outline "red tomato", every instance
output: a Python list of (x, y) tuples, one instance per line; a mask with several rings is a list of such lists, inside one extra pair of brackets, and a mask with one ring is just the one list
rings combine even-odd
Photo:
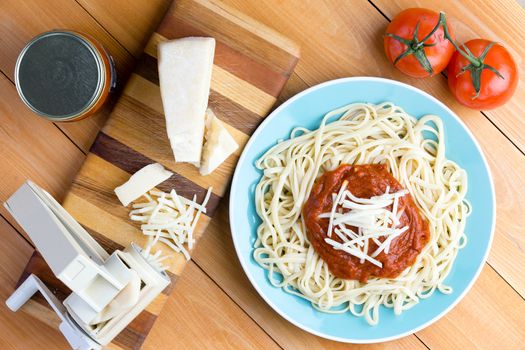
[[(452, 93), (460, 103), (468, 107), (476, 109), (491, 109), (500, 106), (509, 100), (515, 91), (518, 81), (518, 75), (517, 66), (514, 60), (506, 48), (499, 44), (495, 43), (490, 48), (489, 45), (493, 42), (483, 39), (475, 39), (467, 42), (459, 48), (466, 46), (473, 56), (474, 60), (478, 62), (479, 66), (474, 65), (472, 62), (456, 51), (451, 60), (447, 70), (448, 76), (448, 85)], [(486, 50), (485, 57), (482, 56)]]
[[(387, 58), (402, 72), (412, 77), (421, 78), (435, 75), (445, 69), (454, 51), (454, 47), (445, 36), (444, 30), (442, 25), (445, 21), (444, 14), (441, 15), (434, 11), (422, 8), (410, 8), (399, 13), (391, 22), (387, 27), (384, 39), (384, 47)], [(452, 38), (452, 33), (450, 28), (447, 24), (448, 33)]]

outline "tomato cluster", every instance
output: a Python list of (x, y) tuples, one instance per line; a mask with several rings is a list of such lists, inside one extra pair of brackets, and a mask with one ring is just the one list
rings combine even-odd
[(402, 72), (412, 77), (421, 78), (435, 75), (447, 69), (448, 83), (449, 89), (460, 103), (474, 109), (490, 109), (500, 106), (509, 100), (515, 91), (518, 80), (517, 65), (508, 50), (500, 44), (483, 39), (476, 39), (468, 41), (460, 46), (455, 41), (452, 28), (447, 24), (445, 14), (422, 8), (410, 8), (399, 13), (391, 22), (387, 28), (384, 40), (384, 47), (387, 58)]

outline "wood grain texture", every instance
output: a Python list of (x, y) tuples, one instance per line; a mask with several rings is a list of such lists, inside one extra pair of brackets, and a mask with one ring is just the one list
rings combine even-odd
[[(66, 28), (80, 31), (91, 35), (101, 42), (115, 59), (118, 73), (119, 86), (123, 86), (133, 65), (132, 54), (140, 55), (144, 44), (160, 21), (169, 4), (169, 0), (151, 1), (147, 3), (114, 1), (110, 2), (96, 1), (80, 1), (67, 0), (63, 1), (43, 2), (28, 1), (22, 2), (3, 2), (1, 7), (7, 11), (0, 12), (0, 22), (6, 26), (0, 25), (0, 33), (7, 37), (0, 40), (5, 45), (0, 60), (3, 64), (0, 68), (13, 80), (14, 63), (20, 50), (30, 38), (41, 32), (58, 28)], [(96, 135), (105, 122), (119, 93), (113, 94), (103, 109), (90, 118), (74, 123), (57, 123), (58, 127), (64, 131), (86, 154)], [(58, 8), (62, 11), (53, 11), (52, 15), (47, 15), (54, 8)], [(17, 28), (15, 35), (11, 35), (11, 28)], [(120, 11), (125, 11), (118, 16), (113, 15)], [(46, 14), (45, 18), (40, 18), (42, 13)], [(33, 21), (34, 17), (39, 17), (37, 21)], [(2, 16), (10, 17), (5, 20)]]
[[(2, 10), (0, 14), (0, 33), (2, 33), (2, 44), (4, 49), (0, 53), (0, 69), (8, 75), (13, 82), (15, 65), (18, 54), (30, 39), (43, 32), (59, 28), (66, 28), (85, 33), (94, 37), (104, 45), (111, 53), (119, 70), (123, 70), (134, 63), (121, 45), (108, 34), (89, 14), (82, 10), (79, 4), (73, 1), (63, 0), (51, 0), (44, 2), (36, 0), (30, 0), (22, 2), (14, 0), (4, 0), (2, 4)], [(18, 28), (13, 32), (11, 28)], [(63, 15), (69, 12), (69, 16)]]
[[(245, 14), (230, 7), (223, 7), (220, 2), (212, 2), (204, 0), (196, 0), (194, 1), (177, 1), (176, 6), (182, 10), (176, 13), (175, 20), (198, 30), (200, 34), (213, 32), (217, 41), (226, 43), (233, 49), (271, 67), (286, 75), (290, 75), (297, 63), (289, 57), (299, 57), (299, 45), (267, 26), (262, 30), (254, 30), (259, 24)], [(159, 33), (166, 33), (166, 25), (160, 24)], [(217, 17), (225, 19), (217, 22)]]
[[(427, 81), (419, 81), (406, 79), (384, 63), (381, 42), (377, 40), (386, 26), (386, 20), (381, 24), (381, 14), (376, 16), (372, 13), (360, 20), (358, 6), (354, 3), (354, 17), (342, 8), (331, 18), (332, 32), (316, 42), (312, 42), (306, 38), (316, 37), (313, 31), (290, 36), (302, 44), (302, 57), (296, 70), (297, 76), (293, 75), (283, 93), (288, 96), (300, 91), (316, 81), (316, 74), (329, 73), (335, 69), (335, 77), (350, 75), (389, 75), (419, 86), (450, 105), (455, 103), (448, 94), (445, 80), (440, 78)], [(498, 208), (498, 218), (496, 235), (489, 262), (523, 296), (524, 275), (516, 261), (523, 261), (523, 229), (518, 221), (511, 219), (524, 210), (518, 194), (523, 192), (522, 156), (489, 121), (477, 112), (455, 105), (456, 111), (472, 130), (480, 142), (489, 160), (496, 184)], [(317, 16), (324, 20), (324, 6), (331, 7), (326, 3), (320, 8), (304, 4), (302, 8), (293, 4), (287, 9), (282, 6), (278, 9), (284, 13), (290, 13), (298, 8), (303, 11), (305, 20), (296, 19), (295, 24), (280, 20), (276, 10), (262, 4), (227, 1), (231, 4), (255, 17), (259, 20), (289, 34), (296, 28), (301, 28), (306, 31), (308, 19), (313, 17), (313, 12), (317, 9)], [(513, 304), (507, 304), (504, 309), (490, 308), (484, 313), (476, 313), (476, 317), (469, 318), (468, 332), (468, 340), (481, 347), (485, 336), (476, 330), (489, 319), (500, 319), (501, 315), (508, 316), (503, 323), (519, 324), (524, 318), (512, 316)], [(375, 40), (376, 44), (371, 49), (371, 54), (364, 51), (362, 57), (348, 59), (348, 54), (355, 54), (355, 48), (368, 45)], [(509, 286), (499, 280), (498, 287), (506, 291), (518, 305), (523, 302)], [(349, 26), (349, 22), (354, 27), (359, 27), (359, 33), (365, 37), (361, 40), (356, 30), (345, 32), (338, 37), (338, 27)], [(211, 239), (214, 225), (201, 243), (201, 250), (205, 246), (207, 239)], [(322, 51), (327, 53), (322, 61), (316, 60), (317, 54)], [(498, 280), (497, 274), (490, 274), (490, 280)], [(458, 318), (451, 321), (463, 325)], [(195, 259), (201, 264), (198, 251)], [(219, 264), (202, 268), (217, 268)], [(507, 333), (503, 326), (499, 332)], [(335, 5), (325, 11), (333, 11)], [(304, 61), (312, 65), (305, 67)], [(330, 26), (320, 25), (328, 30)], [(371, 26), (377, 29), (366, 29)], [(339, 47), (339, 55), (335, 50)], [(305, 13), (311, 11), (310, 15)], [(428, 332), (432, 333), (429, 327)]]
[(96, 0), (76, 0), (119, 44), (120, 44), (132, 55), (136, 58), (140, 57), (144, 47), (150, 36), (155, 30), (161, 21), (172, 0), (125, 1), (121, 0), (114, 1)]
[(485, 265), (478, 281), (466, 297), (453, 310), (434, 325), (417, 333), (420, 338), (430, 349), (465, 349), (478, 348), (491, 349), (495, 348), (504, 349), (517, 349), (524, 346), (525, 338), (525, 329), (523, 325), (523, 317), (525, 310), (525, 304), (522, 298), (505, 283), (490, 266)]
[(523, 200), (523, 189), (525, 185), (525, 165), (522, 154), (506, 140), (505, 136), (495, 131), (493, 126), (487, 119), (481, 118), (477, 119), (466, 119), (467, 126), (475, 133), (487, 158), (495, 182), (497, 210), (496, 219), (496, 229), (493, 243), (488, 261), (498, 272), (520, 295), (525, 299), (525, 272), (520, 266), (525, 260), (525, 229), (521, 223), (514, 218), (521, 216), (525, 211), (525, 204)]
[(261, 328), (257, 327), (247, 314), (237, 305), (194, 264), (189, 263), (177, 284), (176, 291), (178, 298), (171, 298), (166, 305), (150, 335), (144, 344), (143, 349), (165, 349), (169, 348), (186, 349), (214, 349), (219, 346), (226, 349), (279, 349), (279, 347)]
[[(60, 301), (63, 301), (71, 292), (63, 283), (56, 279), (53, 273), (40, 254), (35, 251), (31, 257), (30, 260), (17, 284), (18, 287), (30, 274), (34, 274), (42, 280)], [(147, 309), (140, 314), (114, 339), (113, 344), (121, 348), (125, 347), (130, 343), (143, 343), (146, 333), (148, 333), (156, 319), (156, 315)], [(32, 299), (33, 303), (26, 305), (24, 311), (34, 317), (54, 327), (57, 317), (51, 312), (50, 314), (49, 306), (47, 302), (40, 294), (36, 294)]]
[[(143, 349), (184, 348), (191, 348), (200, 347), (211, 348), (215, 344), (224, 344), (227, 348), (244, 349), (276, 349), (280, 347), (258, 326), (248, 317), (242, 309), (238, 306), (194, 264), (190, 263), (181, 278), (177, 283), (178, 293), (182, 296), (176, 299), (172, 298), (168, 303), (161, 319), (165, 318), (169, 321), (161, 321), (149, 339), (144, 345)], [(162, 303), (154, 302), (122, 332), (115, 339), (109, 348), (126, 349), (130, 342), (136, 342), (138, 349), (156, 318), (152, 315), (157, 315), (163, 307), (168, 296), (162, 293)], [(45, 284), (51, 289), (61, 301), (68, 295), (62, 291), (66, 288), (57, 281), (43, 259), (38, 253), (34, 253), (29, 264), (33, 273), (40, 277)], [(24, 308), (25, 317), (32, 316), (49, 327), (58, 328), (58, 317), (49, 312), (46, 301), (38, 294)], [(21, 239), (12, 228), (12, 237)], [(53, 348), (67, 348), (66, 344), (62, 344)], [(206, 332), (207, 337), (198, 337)], [(29, 253), (33, 251), (27, 243)], [(57, 335), (55, 339), (62, 339), (61, 335)], [(23, 274), (20, 282), (25, 278)]]
[[(480, 141), (489, 160), (496, 184), (498, 207), (497, 233), (488, 263), (523, 295), (524, 278), (520, 266), (523, 262), (524, 233), (518, 219), (525, 210), (523, 206), (523, 157), (488, 120), (478, 123), (483, 116), (457, 106), (448, 93), (445, 80), (441, 77), (420, 81), (407, 78), (388, 65), (383, 54), (380, 36), (388, 23), (375, 8), (365, 1), (268, 1), (262, 2), (234, 0), (224, 1), (242, 12), (291, 37), (302, 45), (300, 73), (292, 75), (279, 99), (280, 103), (310, 85), (334, 78), (352, 75), (367, 75), (384, 76), (407, 82), (425, 90), (451, 106), (464, 119)], [(497, 274), (486, 268), (470, 295), (444, 320), (417, 334), (431, 349), (452, 348), (521, 348), (509, 342), (522, 336), (519, 328), (515, 334), (507, 334), (525, 319), (512, 311), (514, 303), (523, 316), (520, 302)], [(227, 210), (219, 208), (216, 215), (219, 225), (212, 224), (193, 255), (197, 264), (239, 305), (285, 348), (353, 348), (353, 346), (333, 343), (310, 335), (289, 324), (269, 308), (250, 285), (241, 269), (234, 252), (226, 226)], [(466, 35), (477, 34), (498, 39), (510, 44), (518, 54), (514, 56), (521, 60), (523, 47), (521, 14), (523, 10), (508, 0), (491, 0), (480, 2), (443, 2), (439, 3), (450, 13), (456, 27), (465, 30)], [(132, 42), (137, 34), (129, 35), (129, 28), (142, 26), (138, 21), (147, 21), (148, 14), (154, 12), (155, 1), (131, 2), (124, 0), (114, 0), (110, 3), (100, 0), (78, 0), (98, 23), (102, 23), (106, 30), (130, 52), (141, 44)], [(69, 5), (58, 7), (52, 15), (53, 22), (41, 17), (40, 12), (27, 9), (25, 4), (34, 5), (34, 1), (26, 2), (8, 1), (0, 5), (2, 55), (17, 57), (19, 46), (5, 44), (18, 36), (17, 32), (26, 33), (27, 21), (46, 22), (51, 27), (65, 27), (59, 23), (69, 23), (69, 16), (83, 22), (86, 11), (77, 6)], [(0, 347), (17, 349), (36, 348), (67, 348), (60, 333), (22, 314), (12, 315), (7, 314), (8, 318), (0, 320), (0, 334)], [(161, 316), (162, 320), (153, 327), (156, 349), (173, 348), (178, 341), (177, 335), (171, 332), (176, 316), (173, 310), (186, 309), (178, 292), (183, 282), (179, 281)], [(502, 114), (497, 126), (503, 129), (502, 123), (508, 123), (505, 133), (515, 141), (521, 134), (521, 117), (511, 110), (512, 114)], [(415, 336), (395, 342), (366, 347), (370, 349), (380, 348), (419, 349), (426, 348)], [(84, 135), (93, 141), (97, 129), (88, 125), (78, 126), (78, 135), (70, 134), (75, 141)], [(7, 282), (9, 294), (25, 260), (21, 262), (18, 270), (8, 263), (9, 259), (1, 262), (6, 271), (15, 271), (11, 282)], [(394, 12), (398, 6), (416, 6), (419, 1), (385, 3), (381, 10), (386, 13), (389, 8)], [(10, 175), (18, 169), (18, 158), (2, 167), (2, 174)], [(193, 309), (186, 319), (201, 318), (209, 312), (203, 307)], [(0, 87), (0, 97), (5, 105), (11, 104), (17, 96), (7, 95)], [(25, 20), (4, 20), (4, 6), (14, 7), (8, 14)], [(227, 348), (230, 343), (216, 342), (204, 344), (209, 348)], [(20, 133), (20, 142), (30, 143), (33, 135), (29, 132)], [(14, 253), (24, 245), (17, 241), (9, 246)], [(489, 306), (501, 295), (512, 303), (498, 301), (494, 307)], [(57, 320), (47, 313), (35, 313), (43, 319)], [(453, 15), (448, 8), (463, 7), (458, 15)], [(523, 98), (518, 98), (516, 111), (523, 110)], [(24, 115), (23, 109), (15, 108), (11, 116)], [(215, 255), (207, 255), (207, 246), (215, 249)], [(36, 325), (27, 332), (18, 329), (28, 329), (27, 322)], [(44, 173), (52, 173), (58, 170), (41, 168)], [(180, 348), (193, 348), (191, 343), (184, 343)], [(1, 128), (13, 128), (11, 124), (2, 123)], [(39, 310), (40, 304), (36, 304), (29, 310)], [(211, 328), (210, 334), (223, 331)], [(128, 11), (128, 7), (136, 8), (133, 14)], [(66, 190), (57, 186), (57, 191), (62, 193)], [(501, 345), (492, 343), (502, 338)], [(141, 72), (137, 72), (142, 78), (147, 76)], [(493, 114), (489, 114), (492, 121), (496, 120)], [(48, 137), (52, 145), (56, 140)], [(510, 18), (507, 23), (500, 18)], [(127, 13), (116, 17), (115, 13)], [(27, 249), (26, 260), (31, 253)], [(201, 333), (194, 336), (206, 337)]]
[[(255, 125), (265, 117), (275, 102), (298, 58), (289, 52), (297, 52), (296, 47), (277, 33), (228, 8), (203, 0), (185, 0), (176, 2), (170, 8), (159, 28), (163, 35), (156, 33), (146, 48), (147, 59), (140, 59), (137, 71), (145, 76), (133, 75), (105, 125), (92, 146), (86, 160), (63, 203), (64, 207), (108, 250), (134, 242), (145, 246), (146, 239), (139, 230), (139, 226), (129, 221), (128, 210), (121, 206), (112, 190), (127, 180), (129, 176), (148, 164), (159, 162), (175, 173), (171, 178), (157, 187), (162, 190), (177, 189), (178, 194), (190, 199), (196, 194), (198, 202), (202, 201), (208, 188), (213, 186), (213, 192), (207, 206), (207, 214), (202, 216), (194, 232), (194, 238), (198, 241), (226, 190), (235, 166), (240, 150), (234, 154), (213, 174), (203, 178), (192, 165), (175, 163), (166, 133), (162, 104), (156, 71), (156, 42), (178, 38), (170, 33), (169, 28), (182, 26), (188, 35), (202, 35), (215, 37), (218, 42), (217, 53), (219, 59), (215, 62), (212, 76), (210, 105), (221, 105), (219, 116), (242, 149), (248, 138), (246, 126), (238, 130), (239, 114), (245, 114), (245, 118), (251, 117), (249, 125)], [(123, 348), (136, 348), (142, 345), (166, 298), (161, 296), (162, 300), (155, 301), (157, 307), (144, 311), (112, 342)], [(167, 260), (174, 284), (186, 265), (183, 255), (175, 252), (172, 258)], [(27, 274), (38, 264), (34, 263), (28, 265)], [(226, 111), (231, 109), (239, 112), (230, 116)], [(199, 23), (199, 19), (206, 20), (205, 24)]]
[[(50, 0), (46, 1), (32, 0), (24, 1), (6, 0), (1, 3), (0, 18), (0, 43), (3, 47), (0, 51), (0, 68), (14, 83), (14, 68), (19, 53), (30, 39), (43, 32), (55, 29), (65, 28), (81, 32), (92, 36), (102, 43), (115, 60), (118, 74), (118, 79), (123, 80), (132, 67), (133, 63), (132, 56), (112, 37), (77, 3), (71, 0)], [(86, 153), (100, 128), (104, 123), (111, 108), (111, 101), (105, 108), (92, 117), (79, 122), (71, 123), (57, 123), (56, 125)]]
[[(22, 312), (14, 313), (7, 308), (5, 301), (13, 291), (17, 281), (34, 249), (20, 236), (16, 230), (11, 227), (7, 221), (0, 217), (0, 237), (3, 249), (0, 257), (0, 349), (39, 349), (43, 345), (50, 349), (55, 349), (66, 348), (68, 345), (55, 326), (58, 317), (51, 315), (50, 322), (56, 322), (51, 326), (43, 323), (31, 315), (26, 314)], [(22, 309), (28, 309), (26, 304)], [(38, 306), (32, 309), (38, 311)], [(46, 315), (49, 315), (47, 308)]]
[[(60, 200), (64, 197), (65, 193), (83, 161), (84, 155), (57, 127), (30, 112), (18, 97), (15, 87), (4, 75), (0, 74), (0, 90), (2, 94), (0, 101), (0, 162), (6, 173), (2, 172), (2, 179), (0, 183), (0, 202), (4, 202), (26, 179), (31, 179), (48, 190), (51, 194)], [(2, 205), (0, 209), (0, 214), (14, 224), (15, 222)]]
[[(489, 261), (506, 280), (525, 298), (525, 271), (507, 257), (512, 256), (521, 261), (525, 261), (525, 229), (512, 218), (525, 212), (525, 206), (516, 194), (521, 192), (525, 182), (523, 156), (506, 138), (510, 138), (521, 151), (525, 151), (522, 130), (525, 130), (525, 120), (520, 109), (520, 102), (525, 100), (525, 86), (520, 82), (516, 94), (509, 103), (495, 110), (484, 112), (489, 119), (473, 111), (457, 106), (461, 112), (459, 114), (473, 132), (480, 143), (488, 159), (496, 185), (497, 209), (497, 226), (495, 240)], [(451, 18), (459, 40), (464, 41), (478, 37), (486, 38), (503, 42), (513, 52), (522, 72), (525, 68), (522, 58), (525, 53), (523, 42), (525, 31), (522, 26), (514, 25), (525, 20), (525, 10), (512, 1), (484, 2), (467, 1), (459, 2), (444, 2), (437, 7), (432, 1), (392, 1), (374, 0), (373, 3), (380, 8), (390, 19), (402, 9), (411, 6), (420, 6), (445, 11)], [(491, 122), (496, 124), (502, 132), (496, 132)], [(449, 96), (446, 102), (457, 105)]]
[[(484, 38), (502, 43), (512, 54), (521, 72), (525, 72), (525, 44), (525, 26), (525, 11), (515, 0), (477, 1), (473, 0), (461, 1), (446, 1), (437, 3), (431, 0), (397, 0), (393, 1), (387, 0), (371, 0), (374, 4), (380, 8), (387, 17), (392, 18), (403, 9), (409, 7), (423, 7), (433, 9), (437, 11), (442, 10), (450, 17), (458, 40), (462, 43), (474, 38)], [(496, 109), (484, 112), (502, 131), (508, 137), (512, 140), (521, 151), (525, 153), (525, 119), (522, 112), (522, 103), (525, 99), (525, 87), (523, 73), (521, 73), (517, 89), (512, 99), (506, 104)]]
[[(488, 119), (479, 117), (474, 115), (462, 119), (477, 138), (486, 157), (495, 183), (497, 209), (495, 234), (488, 261), (495, 270), (525, 299), (525, 271), (520, 267), (522, 262), (525, 262), (525, 230), (520, 221), (515, 219), (525, 212), (525, 205), (520, 195), (525, 187), (525, 166), (522, 153), (508, 141), (504, 135), (497, 131)], [(301, 79), (293, 74), (282, 94), (289, 96), (308, 87)]]

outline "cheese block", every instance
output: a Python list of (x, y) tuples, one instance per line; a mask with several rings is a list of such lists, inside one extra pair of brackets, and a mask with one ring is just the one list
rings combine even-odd
[(173, 173), (167, 170), (159, 163), (153, 163), (155, 164), (150, 164), (144, 167), (131, 176), (129, 180), (121, 186), (117, 187), (114, 191), (118, 198), (124, 206), (126, 206), (152, 189), (162, 182), (171, 177)]
[(194, 37), (189, 37), (175, 40), (158, 43), (158, 63), (159, 79), (167, 132), (176, 162), (187, 162), (199, 167), (201, 158), (205, 125), (205, 114), (208, 103), (215, 46), (214, 38)]
[(207, 175), (214, 171), (218, 167), (236, 150), (239, 146), (220, 120), (215, 115), (211, 109), (206, 110), (206, 130), (205, 141), (200, 169), (201, 175)]

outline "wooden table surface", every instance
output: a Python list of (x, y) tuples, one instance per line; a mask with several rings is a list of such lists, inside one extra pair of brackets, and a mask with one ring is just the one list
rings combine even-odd
[[(462, 349), (481, 348), (516, 349), (525, 347), (525, 228), (521, 221), (525, 210), (525, 90), (523, 83), (525, 68), (525, 11), (513, 0), (467, 0), (442, 2), (439, 9), (433, 1), (391, 0), (284, 0), (263, 1), (251, 0), (225, 0), (226, 3), (286, 35), (301, 45), (301, 58), (280, 99), (284, 100), (309, 86), (331, 79), (349, 76), (381, 76), (409, 83), (430, 93), (452, 108), (469, 127), (480, 143), (488, 159), (496, 186), (497, 206), (497, 223), (494, 242), (488, 259), (477, 282), (467, 296), (446, 316), (428, 328), (397, 341), (367, 346), (341, 344), (313, 336), (288, 323), (265, 304), (247, 280), (235, 255), (227, 223), (227, 202), (222, 204), (216, 217), (194, 253), (193, 260), (187, 267), (145, 344), (145, 349), (200, 348), (227, 349), (377, 348), (382, 349)], [(71, 124), (53, 124), (33, 115), (18, 98), (14, 84), (13, 73), (17, 55), (28, 40), (40, 32), (56, 28), (67, 28), (90, 34), (100, 40), (115, 58), (121, 82), (125, 80), (148, 37), (157, 25), (169, 4), (169, 0), (1, 0), (0, 8), (0, 201), (4, 201), (28, 177), (46, 188), (58, 199), (62, 198), (83, 161), (89, 147), (108, 114), (112, 104), (94, 118)], [(483, 113), (461, 107), (450, 95), (443, 75), (421, 81), (405, 77), (386, 62), (382, 47), (382, 35), (389, 20), (402, 9), (415, 6), (446, 10), (461, 40), (482, 37), (503, 42), (510, 47), (521, 69), (521, 82), (513, 99), (501, 108)], [(58, 320), (37, 321), (23, 312), (11, 313), (4, 305), (33, 250), (3, 207), (0, 211), (0, 241), (3, 245), (0, 262), (0, 349), (68, 349), (60, 333), (48, 324), (57, 324)]]

